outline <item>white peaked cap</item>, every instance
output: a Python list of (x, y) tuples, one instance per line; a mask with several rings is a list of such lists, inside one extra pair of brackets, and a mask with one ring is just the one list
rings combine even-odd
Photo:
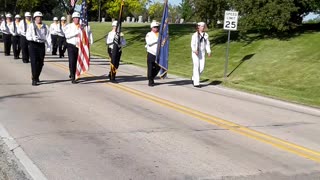
[(21, 17), (18, 13), (17, 15), (15, 15), (16, 20), (17, 19), (21, 19)]
[(12, 15), (10, 14), (6, 14), (6, 18), (12, 18)]
[(113, 21), (112, 24), (112, 26), (117, 26), (118, 21)]
[(198, 22), (197, 25), (200, 26), (205, 26), (205, 23), (203, 22)]
[(61, 20), (65, 20), (67, 19), (63, 16), (62, 15)]
[(40, 11), (36, 11), (33, 16), (34, 18), (37, 17), (42, 17), (43, 15)]
[(27, 17), (31, 17), (31, 13), (29, 12), (25, 12), (24, 16)]
[(58, 19), (59, 18), (55, 17), (54, 16), (53, 21), (58, 21)]
[(160, 26), (159, 25), (159, 23), (155, 21), (153, 21), (150, 26), (151, 28), (156, 27)]
[(80, 18), (80, 13), (79, 12), (75, 12), (72, 14), (72, 18)]

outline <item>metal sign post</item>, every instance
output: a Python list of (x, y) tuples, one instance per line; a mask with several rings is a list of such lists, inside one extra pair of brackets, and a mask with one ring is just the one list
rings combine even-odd
[(226, 53), (226, 59), (225, 64), (224, 77), (225, 81), (227, 79), (228, 65), (229, 54), (230, 40), (231, 31), (236, 31), (238, 26), (237, 27), (238, 21), (238, 12), (234, 11), (225, 11), (224, 24), (224, 30), (228, 30), (228, 37)]

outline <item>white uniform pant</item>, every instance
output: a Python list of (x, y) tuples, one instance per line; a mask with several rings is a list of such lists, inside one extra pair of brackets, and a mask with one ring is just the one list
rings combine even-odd
[(193, 74), (192, 78), (193, 82), (193, 85), (196, 86), (200, 85), (200, 76), (204, 69), (205, 63), (205, 52), (201, 52), (201, 50), (197, 56), (195, 53), (192, 53), (193, 65)]

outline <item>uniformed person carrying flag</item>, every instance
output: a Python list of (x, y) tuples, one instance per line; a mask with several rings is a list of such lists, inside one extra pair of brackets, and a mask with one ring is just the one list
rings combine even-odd
[(29, 42), (29, 50), (31, 62), (32, 78), (32, 85), (35, 86), (39, 85), (40, 80), (39, 79), (44, 63), (45, 51), (47, 45), (47, 52), (50, 51), (50, 46), (51, 42), (50, 31), (47, 25), (43, 23), (42, 22), (42, 16), (43, 16), (41, 12), (37, 11), (38, 12), (35, 12), (33, 16), (34, 20), (34, 23), (30, 24), (28, 28), (26, 33), (26, 37)]
[(65, 35), (67, 43), (68, 56), (69, 62), (69, 69), (70, 73), (69, 77), (71, 78), (71, 81), (74, 85), (76, 82), (75, 77), (77, 61), (78, 56), (79, 38), (78, 36), (81, 31), (80, 26), (80, 14), (79, 12), (75, 12), (72, 14), (72, 18), (73, 22), (67, 25), (65, 29)]

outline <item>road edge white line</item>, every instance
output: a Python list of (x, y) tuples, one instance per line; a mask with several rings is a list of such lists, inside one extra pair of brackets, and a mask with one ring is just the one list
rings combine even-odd
[(19, 161), (33, 180), (47, 180), (47, 179), (43, 173), (41, 171), (35, 164), (27, 155), (24, 151), (20, 146), (8, 132), (2, 124), (0, 122), (0, 134), (1, 140), (2, 138), (4, 142), (8, 147), (10, 151), (12, 151), (15, 156)]

